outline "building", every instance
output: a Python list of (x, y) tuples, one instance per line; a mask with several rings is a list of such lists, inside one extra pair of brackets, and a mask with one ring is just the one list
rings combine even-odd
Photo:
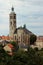
[(22, 28), (22, 26), (17, 28), (16, 25), (16, 13), (14, 12), (14, 8), (12, 6), (11, 10), (12, 10), (10, 14), (9, 15), (9, 36), (13, 38), (14, 41), (18, 43), (19, 47), (27, 47), (30, 43), (30, 35), (33, 35), (33, 33), (26, 28), (26, 26), (25, 24)]
[(43, 36), (38, 36), (36, 42), (36, 44), (35, 44), (39, 49), (43, 48)]
[(37, 42), (43, 42), (43, 36), (38, 36), (37, 38)]
[(13, 45), (9, 43), (10, 44), (6, 44), (3, 49), (10, 55), (14, 54), (13, 53), (14, 47)]
[(29, 46), (33, 48), (33, 49), (37, 47), (40, 51), (41, 48), (43, 48), (43, 36), (38, 36), (36, 41), (35, 44), (36, 45), (31, 45)]
[[(0, 37), (0, 45), (5, 46), (5, 45), (10, 43), (10, 42), (14, 40), (10, 37), (8, 36), (3, 36), (5, 35), (1, 36)], [(12, 40), (11, 41), (11, 39), (12, 39)]]
[(0, 35), (0, 40), (10, 40), (12, 38), (8, 36), (3, 36), (5, 35), (1, 36)]

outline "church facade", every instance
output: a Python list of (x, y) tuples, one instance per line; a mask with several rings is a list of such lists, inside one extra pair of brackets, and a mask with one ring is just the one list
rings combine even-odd
[(13, 40), (19, 44), (19, 46), (23, 47), (24, 46), (28, 46), (30, 43), (30, 36), (34, 34), (26, 28), (26, 25), (22, 26), (24, 27), (18, 27), (17, 29), (16, 24), (16, 13), (14, 12), (14, 8), (12, 6), (12, 9), (10, 10), (12, 10), (10, 14), (9, 15), (9, 36), (13, 38)]

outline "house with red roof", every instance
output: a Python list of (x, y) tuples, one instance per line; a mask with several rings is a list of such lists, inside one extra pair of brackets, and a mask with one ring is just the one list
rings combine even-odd
[(3, 49), (10, 55), (14, 54), (13, 53), (14, 47), (13, 45), (9, 43), (9, 44), (6, 45)]

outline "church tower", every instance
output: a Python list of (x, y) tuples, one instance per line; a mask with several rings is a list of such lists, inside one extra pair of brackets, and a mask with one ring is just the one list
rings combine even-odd
[(12, 6), (11, 11), (11, 12), (9, 16), (10, 19), (9, 20), (10, 24), (9, 22), (9, 29), (10, 27), (9, 32), (9, 36), (12, 37), (14, 36), (14, 33), (16, 29), (16, 15), (14, 11), (14, 8)]

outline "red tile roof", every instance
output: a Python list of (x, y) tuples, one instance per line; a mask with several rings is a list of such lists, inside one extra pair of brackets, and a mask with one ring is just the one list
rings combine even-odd
[(11, 44), (9, 44), (7, 45), (11, 48), (15, 47)]
[(10, 40), (12, 38), (8, 36), (0, 36), (1, 39), (6, 40)]

